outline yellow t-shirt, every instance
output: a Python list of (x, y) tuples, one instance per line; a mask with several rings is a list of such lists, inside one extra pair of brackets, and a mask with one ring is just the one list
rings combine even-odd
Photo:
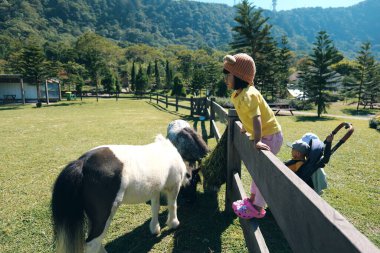
[(272, 135), (281, 131), (281, 127), (276, 118), (272, 110), (266, 102), (260, 92), (253, 86), (249, 86), (245, 88), (237, 95), (236, 90), (231, 96), (231, 100), (236, 110), (240, 120), (247, 132), (251, 134), (250, 139), (253, 140), (254, 138), (253, 132), (254, 134), (253, 118), (259, 115), (261, 116), (262, 130), (262, 137)]

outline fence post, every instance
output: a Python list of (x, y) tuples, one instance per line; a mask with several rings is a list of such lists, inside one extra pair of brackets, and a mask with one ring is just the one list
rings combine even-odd
[(158, 93), (156, 93), (156, 104), (158, 104)]
[(149, 97), (151, 103), (152, 96), (152, 92), (149, 92), (150, 97), (149, 95)]
[(168, 108), (168, 95), (166, 93), (166, 108)]
[(193, 117), (194, 113), (194, 104), (193, 106), (194, 99), (192, 96), (190, 99), (190, 105), (191, 117)]
[(233, 142), (233, 135), (234, 131), (235, 121), (239, 120), (235, 109), (229, 109), (228, 114), (228, 129), (227, 127), (228, 132), (227, 153), (227, 174), (226, 183), (225, 206), (225, 210), (228, 214), (232, 212), (232, 189), (233, 189), (232, 185), (234, 174), (237, 173), (241, 176), (241, 160), (235, 146)]
[[(210, 105), (210, 116), (209, 114), (210, 120), (209, 118), (210, 122), (210, 133), (209, 137), (211, 137), (211, 138), (215, 136), (214, 130), (213, 129), (213, 125), (212, 121), (215, 120), (215, 114), (214, 105), (213, 103), (215, 102), (215, 98), (213, 98), (215, 97), (211, 98)], [(207, 104), (207, 101), (206, 102)]]
[(176, 95), (176, 112), (178, 112), (178, 95)]

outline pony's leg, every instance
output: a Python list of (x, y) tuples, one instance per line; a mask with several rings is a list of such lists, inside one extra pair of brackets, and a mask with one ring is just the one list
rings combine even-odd
[(111, 210), (109, 217), (89, 217), (90, 222), (91, 220), (90, 227), (89, 236), (87, 240), (86, 241), (85, 253), (107, 253), (107, 252), (104, 247), (101, 243), (110, 225), (112, 219), (117, 209), (120, 204), (115, 202)]
[(152, 219), (150, 223), (150, 230), (152, 234), (159, 234), (161, 229), (158, 220), (158, 216), (160, 205), (160, 194), (159, 192), (155, 194), (154, 194), (151, 200), (151, 207), (152, 215)]
[(167, 226), (171, 229), (178, 227), (179, 223), (177, 216), (177, 197), (179, 192), (180, 186), (180, 185), (175, 186), (172, 190), (167, 192), (168, 206), (168, 217), (166, 222)]

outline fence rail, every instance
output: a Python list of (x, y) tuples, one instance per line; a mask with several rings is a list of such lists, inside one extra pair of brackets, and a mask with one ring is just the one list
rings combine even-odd
[[(247, 197), (240, 178), (241, 172), (241, 165), (243, 161), (251, 176), (255, 181), (268, 204), (272, 213), (290, 246), (293, 252), (332, 252), (343, 252), (380, 253), (379, 249), (362, 234), (339, 213), (326, 202), (290, 170), (274, 155), (268, 151), (257, 151), (247, 135), (240, 132), (242, 126), (239, 121), (235, 110), (226, 111), (213, 101), (209, 101), (210, 131), (214, 133), (217, 141), (221, 138), (214, 119), (228, 119), (227, 175), (225, 208), (226, 212), (232, 212), (231, 204), (235, 200)], [(269, 252), (264, 238), (256, 221), (239, 219), (249, 252)]]

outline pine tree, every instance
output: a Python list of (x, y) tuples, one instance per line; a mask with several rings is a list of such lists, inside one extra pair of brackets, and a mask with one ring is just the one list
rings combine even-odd
[(376, 65), (374, 57), (371, 52), (371, 45), (368, 41), (362, 44), (361, 49), (358, 53), (356, 60), (358, 64), (358, 68), (354, 75), (355, 79), (355, 83), (358, 100), (357, 106), (357, 110), (359, 110), (359, 106), (362, 102), (367, 101), (370, 103), (375, 100), (379, 84), (375, 82), (376, 74)]
[(173, 74), (168, 60), (166, 60), (166, 66), (165, 70), (166, 76), (165, 75), (166, 81), (166, 89), (171, 89), (172, 83), (172, 76)]
[(154, 70), (155, 76), (155, 81), (157, 89), (160, 89), (161, 88), (160, 75), (158, 65), (158, 61), (156, 58), (155, 62), (155, 66)]
[(147, 76), (143, 72), (141, 65), (140, 66), (140, 67), (136, 77), (136, 91), (145, 91), (147, 88), (148, 84), (148, 80)]
[(288, 41), (286, 36), (282, 37), (281, 49), (280, 49), (276, 58), (277, 59), (276, 63), (277, 67), (276, 76), (276, 89), (278, 93), (277, 96), (281, 98), (282, 98), (286, 97), (286, 93), (289, 74), (290, 74), (289, 69), (291, 62), (292, 56), (290, 51), (288, 47)]
[(133, 91), (135, 90), (136, 80), (136, 71), (135, 66), (135, 62), (134, 60), (132, 65), (131, 72), (131, 90)]
[(316, 38), (317, 41), (314, 44), (313, 52), (310, 56), (310, 66), (309, 68), (311, 80), (310, 81), (310, 85), (307, 87), (310, 100), (314, 102), (317, 107), (317, 113), (319, 118), (322, 113), (327, 113), (326, 109), (329, 104), (329, 96), (328, 91), (337, 89), (334, 85), (339, 81), (339, 75), (330, 67), (335, 63), (339, 62), (342, 58), (333, 44), (332, 40), (330, 40), (328, 35), (325, 31), (321, 31)]
[(231, 47), (240, 52), (245, 52), (252, 56), (256, 64), (256, 69), (255, 84), (264, 94), (268, 89), (272, 93), (274, 83), (275, 64), (276, 44), (270, 34), (271, 25), (267, 24), (268, 18), (264, 18), (262, 15), (262, 10), (254, 10), (255, 6), (251, 5), (248, 0), (244, 0), (239, 4), (237, 6), (237, 13), (235, 19), (238, 25), (232, 28), (234, 32)]

